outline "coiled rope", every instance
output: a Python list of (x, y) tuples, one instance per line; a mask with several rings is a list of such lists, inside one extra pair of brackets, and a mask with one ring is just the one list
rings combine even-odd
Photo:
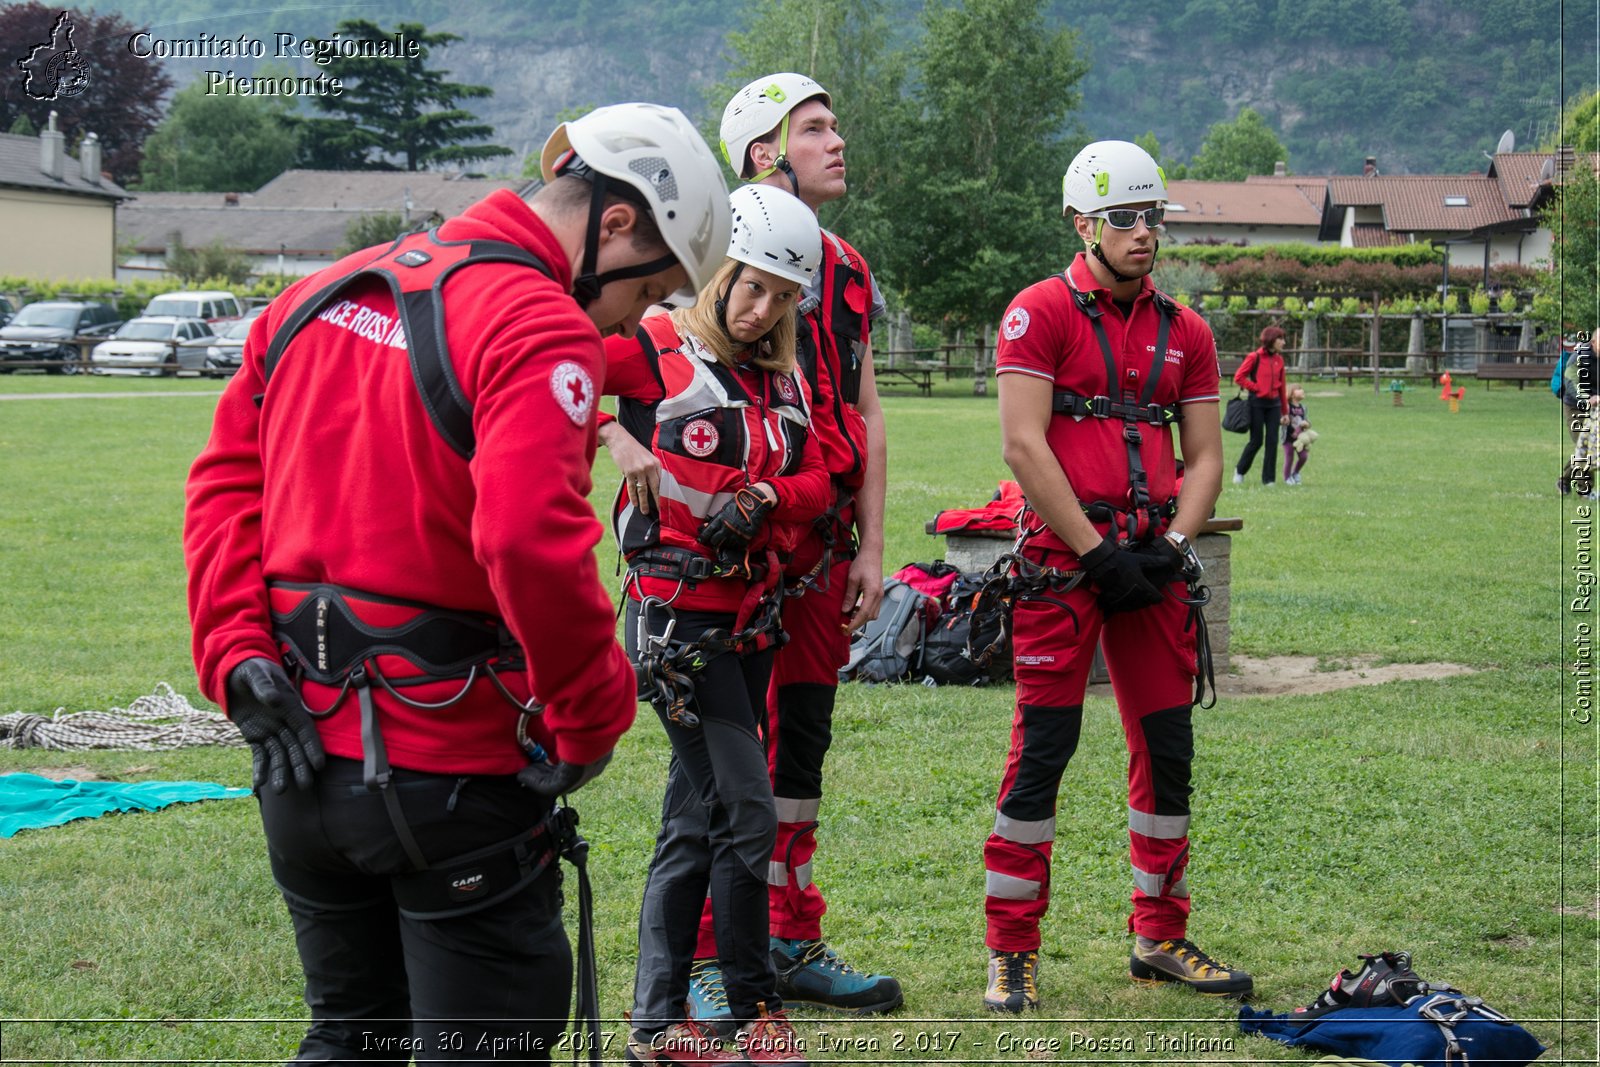
[(63, 707), (48, 716), (20, 711), (0, 716), (0, 749), (97, 750), (163, 751), (192, 746), (217, 745), (239, 747), (245, 744), (236, 726), (220, 712), (200, 711), (164, 682), (157, 685), (154, 693), (136, 698), (127, 708), (67, 713)]

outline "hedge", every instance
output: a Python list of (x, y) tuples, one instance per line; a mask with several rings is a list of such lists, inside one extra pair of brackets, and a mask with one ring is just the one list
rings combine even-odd
[(1395, 266), (1408, 267), (1429, 265), (1438, 266), (1442, 263), (1441, 251), (1428, 244), (1413, 244), (1372, 248), (1348, 248), (1328, 245), (1301, 243), (1275, 243), (1266, 245), (1162, 245), (1161, 254), (1171, 258), (1212, 266), (1241, 260), (1258, 259), (1271, 255), (1296, 262), (1304, 266), (1330, 265), (1348, 262), (1389, 264)]

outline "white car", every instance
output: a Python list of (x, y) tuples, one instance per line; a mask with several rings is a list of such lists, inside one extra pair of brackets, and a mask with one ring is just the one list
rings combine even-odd
[(204, 350), (196, 346), (213, 336), (211, 326), (202, 319), (173, 316), (143, 316), (124, 323), (110, 339), (95, 346), (91, 355), (91, 373), (110, 375), (176, 375), (180, 366), (180, 351), (185, 355)]
[(201, 318), (214, 325), (243, 316), (246, 311), (241, 301), (231, 292), (211, 290), (207, 291), (176, 291), (159, 295), (150, 300), (141, 313), (143, 317), (174, 316)]

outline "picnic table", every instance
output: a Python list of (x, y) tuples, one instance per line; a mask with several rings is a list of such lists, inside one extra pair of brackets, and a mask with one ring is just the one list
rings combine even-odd
[(877, 383), (880, 389), (905, 385), (914, 386), (924, 397), (932, 394), (932, 375), (935, 369), (943, 369), (943, 364), (931, 361), (919, 361), (911, 364), (897, 364), (890, 366), (875, 366), (874, 372)]

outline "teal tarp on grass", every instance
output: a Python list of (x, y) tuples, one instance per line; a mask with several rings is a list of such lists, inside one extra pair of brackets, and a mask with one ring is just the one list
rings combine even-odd
[(150, 781), (141, 783), (58, 781), (31, 774), (17, 773), (0, 776), (0, 838), (9, 838), (21, 830), (56, 826), (78, 819), (97, 817), (110, 812), (155, 810), (173, 804), (215, 799), (251, 796), (249, 789), (226, 787), (215, 783)]

